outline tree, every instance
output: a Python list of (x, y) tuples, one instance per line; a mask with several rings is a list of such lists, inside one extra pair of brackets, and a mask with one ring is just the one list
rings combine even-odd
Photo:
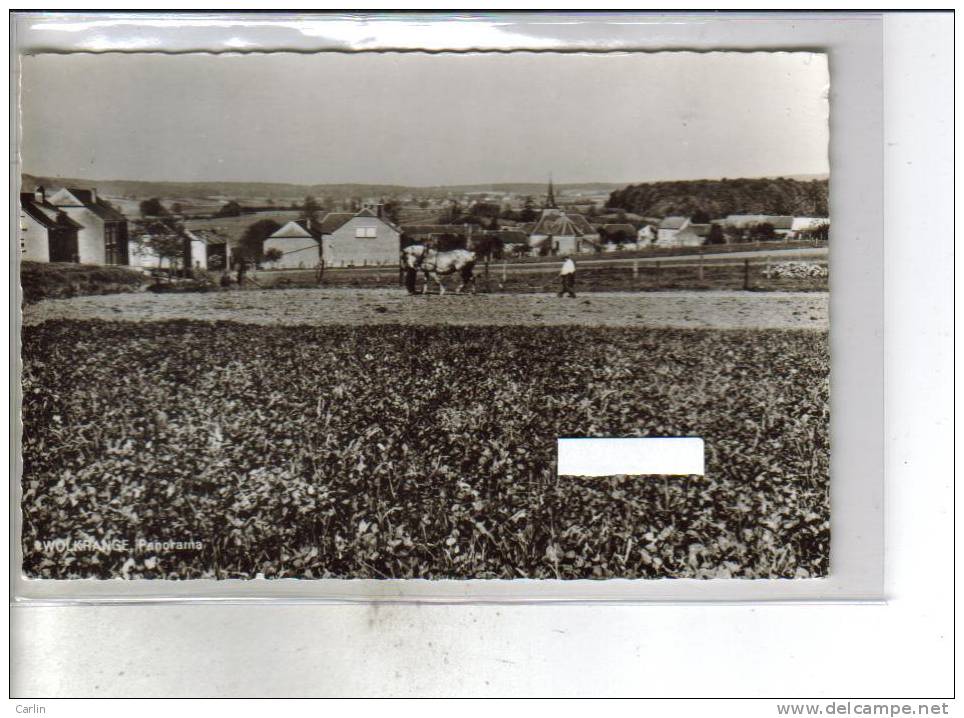
[(133, 242), (137, 245), (149, 248), (158, 258), (159, 269), (166, 258), (173, 269), (177, 269), (183, 266), (190, 249), (190, 240), (183, 226), (177, 220), (169, 218), (150, 218), (141, 220), (134, 223), (134, 237)]
[(399, 214), (401, 207), (400, 202), (394, 199), (390, 199), (384, 203), (382, 207), (383, 217), (394, 224), (399, 224)]
[(719, 224), (713, 223), (710, 227), (705, 244), (711, 245), (724, 244), (726, 243), (724, 232)]
[(473, 251), (481, 258), (501, 257), (503, 248), (503, 242), (499, 234), (485, 233), (473, 236), (471, 245), (469, 248)]
[(457, 200), (451, 200), (449, 206), (441, 212), (437, 220), (439, 224), (454, 224), (463, 214), (462, 209)]
[(276, 232), (282, 226), (277, 222), (270, 219), (262, 219), (253, 223), (246, 228), (240, 240), (241, 253), (246, 257), (255, 261), (260, 261), (263, 255), (263, 241)]
[(184, 209), (182, 204), (178, 202), (174, 202), (171, 207), (171, 212), (176, 215), (182, 215)]
[(238, 201), (232, 200), (222, 206), (217, 213), (215, 217), (236, 217), (242, 215), (242, 208)]
[(164, 207), (159, 198), (154, 197), (140, 202), (139, 207), (141, 217), (161, 217), (168, 216), (169, 214), (168, 210)]
[(764, 222), (755, 224), (750, 227), (750, 238), (754, 241), (766, 241), (774, 239), (776, 235), (774, 226), (771, 223)]
[(691, 214), (691, 222), (697, 224), (706, 224), (710, 222), (710, 217), (708, 213), (702, 210), (697, 210)]
[(435, 237), (435, 248), (439, 251), (450, 251), (456, 249), (461, 249), (465, 247), (465, 237), (461, 235), (452, 233), (445, 233)]
[(322, 208), (315, 198), (310, 196), (305, 196), (304, 203), (302, 208), (304, 213), (305, 218), (310, 218)]
[(265, 252), (263, 256), (264, 261), (271, 263), (279, 262), (283, 256), (283, 254), (281, 250), (275, 247), (272, 247)]
[(519, 216), (522, 222), (530, 222), (534, 221), (538, 218), (539, 214), (535, 207), (534, 198), (530, 195), (525, 197), (524, 200), (523, 209)]
[(732, 225), (727, 225), (724, 230), (724, 234), (726, 238), (726, 243), (739, 243), (744, 241), (744, 231), (739, 227)]
[(470, 209), (470, 215), (481, 218), (498, 218), (501, 212), (501, 206), (495, 203), (485, 202), (476, 202)]

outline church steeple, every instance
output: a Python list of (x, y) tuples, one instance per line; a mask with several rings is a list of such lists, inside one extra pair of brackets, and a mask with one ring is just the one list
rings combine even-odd
[(546, 209), (556, 209), (557, 207), (554, 195), (554, 188), (552, 178), (550, 174), (548, 186), (546, 201), (544, 207)]

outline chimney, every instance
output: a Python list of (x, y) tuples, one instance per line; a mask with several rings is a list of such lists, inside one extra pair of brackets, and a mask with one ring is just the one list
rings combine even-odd
[(45, 202), (45, 189), (41, 184), (34, 190), (34, 198), (36, 202), (43, 203)]

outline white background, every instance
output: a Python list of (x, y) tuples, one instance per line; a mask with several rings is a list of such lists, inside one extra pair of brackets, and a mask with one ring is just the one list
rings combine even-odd
[[(261, 605), (18, 608), (15, 615), (12, 690), (16, 695), (541, 695), (933, 697), (952, 694), (953, 485), (952, 298), (953, 247), (952, 180), (951, 19), (945, 15), (887, 16), (885, 28), (885, 283), (887, 604), (881, 605), (553, 606), (385, 606)], [(776, 715), (774, 701), (715, 703), (653, 705), (659, 715)], [(116, 703), (71, 704), (68, 712), (43, 699), (49, 714), (120, 714), (132, 707)], [(252, 710), (295, 710), (295, 705), (254, 705)], [(205, 703), (194, 710), (208, 712), (213, 706)]]

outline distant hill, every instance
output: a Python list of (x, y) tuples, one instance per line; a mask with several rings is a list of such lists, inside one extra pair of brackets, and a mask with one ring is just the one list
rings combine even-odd
[[(100, 193), (111, 196), (137, 198), (159, 197), (164, 199), (218, 197), (243, 200), (272, 197), (279, 198), (302, 198), (306, 196), (324, 196), (337, 199), (353, 197), (374, 197), (412, 194), (416, 196), (455, 192), (506, 192), (539, 195), (545, 192), (546, 183), (487, 183), (422, 187), (386, 184), (343, 183), (321, 184), (270, 183), (266, 182), (175, 182), (91, 179), (60, 177), (44, 177), (22, 174), (23, 191), (31, 191), (38, 185), (58, 187), (63, 186), (96, 187)], [(572, 183), (556, 185), (558, 191), (575, 190), (591, 192), (607, 192), (621, 187), (622, 183)]]
[[(671, 214), (691, 214), (701, 210), (716, 218), (733, 213), (826, 216), (828, 203), (828, 180), (824, 177), (811, 178), (801, 175), (793, 178), (724, 179), (652, 182), (636, 184), (594, 182), (556, 184), (557, 193), (610, 194), (608, 206), (645, 216), (665, 216)], [(156, 196), (167, 201), (202, 200), (187, 208), (187, 213), (210, 213), (227, 198), (258, 205), (271, 198), (280, 208), (306, 196), (323, 197), (336, 201), (354, 197), (437, 196), (449, 193), (486, 192), (504, 192), (542, 197), (547, 184), (524, 182), (464, 184), (421, 187), (400, 185), (351, 183), (309, 184), (259, 182), (174, 182), (44, 177), (23, 174), (23, 191), (30, 191), (40, 184), (49, 187), (69, 186), (96, 187), (101, 194), (118, 199), (129, 214), (135, 212), (137, 200)]]
[(339, 197), (388, 195), (408, 191), (406, 187), (395, 185), (341, 184), (321, 185), (305, 185), (289, 183), (251, 182), (179, 182), (88, 179), (60, 177), (40, 177), (24, 173), (22, 177), (23, 191), (32, 191), (37, 185), (56, 186), (96, 187), (101, 194), (119, 197), (134, 197), (139, 198), (158, 197), (167, 199), (185, 197), (190, 198), (219, 197), (235, 199), (248, 199), (272, 197), (299, 198), (309, 195), (313, 196), (324, 195)]
[(607, 206), (646, 216), (690, 215), (700, 212), (708, 214), (712, 218), (720, 218), (732, 214), (761, 214), (829, 217), (828, 204), (829, 181), (825, 179), (802, 180), (787, 178), (764, 178), (760, 179), (733, 179), (656, 182), (631, 185), (611, 193)]

